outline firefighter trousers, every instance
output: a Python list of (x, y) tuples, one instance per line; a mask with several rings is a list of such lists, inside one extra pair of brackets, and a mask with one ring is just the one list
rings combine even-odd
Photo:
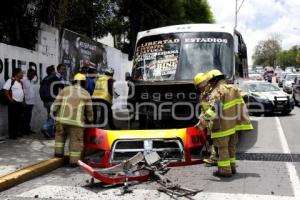
[(236, 147), (238, 140), (238, 134), (234, 134), (229, 136), (218, 138), (214, 138), (213, 140), (213, 144), (217, 147), (219, 156), (218, 163), (218, 170), (220, 174), (230, 174), (235, 173), (236, 169), (236, 164), (235, 166), (236, 160)]
[(69, 159), (70, 164), (77, 164), (78, 161), (81, 157), (83, 149), (84, 129), (83, 127), (79, 127), (70, 125), (66, 125), (58, 122), (56, 122), (55, 144), (55, 155), (60, 156), (64, 155), (64, 149), (66, 140), (69, 135), (69, 153), (70, 161)]

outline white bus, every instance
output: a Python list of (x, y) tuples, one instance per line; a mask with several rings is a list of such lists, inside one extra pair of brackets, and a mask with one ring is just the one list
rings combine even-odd
[[(217, 24), (185, 24), (158, 28), (145, 31), (138, 33), (135, 51), (133, 61), (133, 67), (131, 75), (127, 72), (126, 79), (131, 81), (134, 88), (130, 88), (135, 94), (127, 101), (130, 103), (152, 102), (158, 104), (168, 101), (173, 103), (180, 102), (189, 102), (195, 104), (199, 101), (190, 93), (196, 93), (193, 83), (193, 77), (200, 72), (205, 72), (212, 69), (219, 69), (225, 74), (228, 81), (233, 83), (237, 78), (245, 78), (248, 76), (247, 55), (247, 50), (243, 39), (240, 33), (232, 28), (228, 28)], [(152, 121), (156, 123), (161, 120), (153, 119), (152, 112), (152, 108), (139, 107), (139, 110), (133, 111), (140, 114), (140, 118), (146, 115), (147, 123)], [(178, 109), (172, 109), (172, 112), (176, 112), (180, 116), (190, 113), (190, 111), (179, 106)], [(165, 118), (170, 119), (170, 113), (164, 113)], [(147, 128), (152, 127), (151, 125), (141, 125), (141, 128)], [(188, 124), (196, 120), (186, 120)]]

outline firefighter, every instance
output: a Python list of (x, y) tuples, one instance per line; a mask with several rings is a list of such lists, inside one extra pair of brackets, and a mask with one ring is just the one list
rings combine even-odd
[(247, 109), (239, 90), (236, 86), (227, 84), (225, 81), (225, 77), (220, 71), (215, 69), (205, 73), (204, 80), (199, 84), (205, 85), (205, 89), (208, 94), (208, 101), (207, 109), (201, 112), (197, 126), (200, 130), (206, 127), (210, 127), (213, 144), (217, 147), (219, 156), (218, 161), (218, 170), (214, 174), (215, 176), (222, 177), (230, 177), (236, 173), (236, 146), (238, 138), (237, 131), (252, 130), (253, 126), (250, 122)]
[(106, 117), (110, 129), (115, 129), (113, 118), (112, 108), (113, 92), (113, 85), (114, 79), (113, 81), (114, 70), (110, 68), (108, 68), (104, 70), (104, 74), (100, 75), (97, 79), (95, 89), (92, 96), (93, 100), (97, 102), (97, 107), (101, 107), (100, 112), (101, 112), (100, 116), (100, 120), (96, 119), (98, 118), (95, 114), (95, 120), (94, 118), (95, 124), (101, 125), (99, 126), (103, 128), (104, 128), (105, 124), (105, 119)]
[(93, 113), (91, 97), (87, 91), (85, 90), (86, 78), (83, 74), (79, 73), (75, 75), (71, 86), (66, 87), (59, 93), (54, 102), (51, 110), (56, 120), (55, 148), (55, 157), (62, 157), (64, 154), (64, 148), (67, 135), (70, 138), (69, 145), (70, 166), (73, 167), (77, 166), (77, 162), (81, 157), (83, 148), (84, 128), (86, 123), (93, 123)]
[[(200, 94), (201, 111), (203, 111), (207, 110), (209, 106), (208, 105), (209, 89), (209, 85), (205, 79), (206, 77), (204, 73), (198, 73), (194, 78), (194, 84), (196, 88), (196, 89)], [(217, 155), (217, 151), (215, 147), (212, 142), (211, 136), (211, 132), (210, 128), (208, 128), (206, 129), (206, 133), (208, 140), (209, 147), (208, 149), (208, 153), (210, 154), (209, 158), (207, 158), (203, 159), (203, 160), (207, 167), (213, 166), (217, 166), (217, 159), (218, 161)]]

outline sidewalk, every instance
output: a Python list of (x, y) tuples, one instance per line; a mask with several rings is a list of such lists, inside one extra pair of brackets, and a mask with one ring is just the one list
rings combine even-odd
[(26, 167), (41, 161), (46, 160), (54, 156), (54, 140), (49, 140), (45, 139), (41, 133), (37, 133), (32, 135), (31, 135), (20, 138), (17, 140), (11, 140), (7, 139), (0, 143), (0, 176), (2, 176), (15, 171), (22, 168)]

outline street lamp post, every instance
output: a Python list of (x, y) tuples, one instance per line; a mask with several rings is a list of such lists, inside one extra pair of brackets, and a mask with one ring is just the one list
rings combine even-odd
[(236, 30), (237, 26), (238, 14), (244, 2), (244, 0), (242, 0), (241, 4), (238, 6), (238, 0), (236, 0), (235, 11), (235, 26), (234, 27)]

